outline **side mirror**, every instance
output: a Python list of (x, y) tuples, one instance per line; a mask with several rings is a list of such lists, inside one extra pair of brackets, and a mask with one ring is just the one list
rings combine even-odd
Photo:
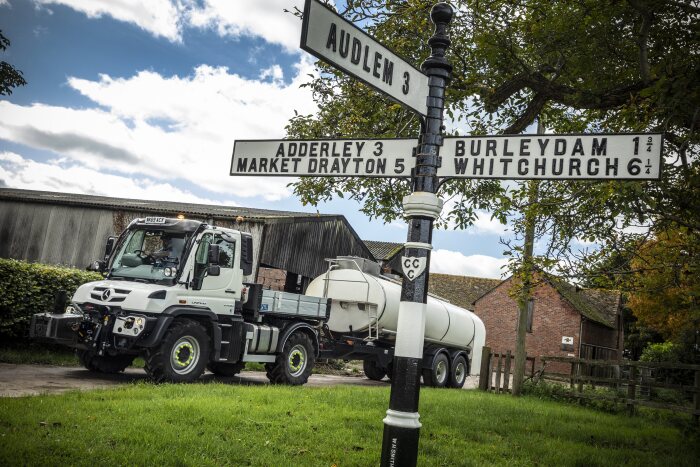
[(252, 274), (253, 270), (253, 245), (252, 236), (248, 234), (241, 233), (241, 252), (240, 265), (244, 276)]
[(116, 241), (116, 237), (111, 236), (107, 239), (105, 247), (105, 252), (104, 256), (106, 260), (112, 252)]
[(219, 276), (220, 274), (220, 266), (218, 265), (209, 265), (207, 269), (207, 272), (208, 276)]
[(86, 271), (103, 272), (106, 264), (105, 261), (96, 260), (86, 267)]
[(208, 257), (208, 263), (211, 265), (217, 265), (219, 264), (220, 252), (220, 246), (215, 244), (211, 244), (210, 246), (209, 244)]

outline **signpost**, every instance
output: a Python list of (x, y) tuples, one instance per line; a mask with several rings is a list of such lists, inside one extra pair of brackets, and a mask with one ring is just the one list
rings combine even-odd
[(235, 141), (230, 175), (411, 177), (412, 193), (403, 199), (404, 213), (408, 220), (408, 235), (403, 259), (404, 273), (396, 335), (390, 400), (384, 423), (381, 466), (416, 466), (420, 424), (418, 410), (433, 222), (441, 215), (442, 203), (437, 194), (440, 178), (551, 179), (591, 180), (610, 179), (644, 180), (660, 178), (663, 137), (659, 134), (535, 135), (462, 137), (442, 137), (445, 90), (451, 78), (452, 67), (444, 56), (451, 42), (445, 33), (454, 13), (447, 3), (437, 3), (430, 12), (436, 31), (428, 41), (432, 55), (423, 63), (421, 72), (317, 0), (305, 0), (301, 47), (319, 58), (366, 83), (421, 115), (421, 136), (417, 139), (260, 140)]

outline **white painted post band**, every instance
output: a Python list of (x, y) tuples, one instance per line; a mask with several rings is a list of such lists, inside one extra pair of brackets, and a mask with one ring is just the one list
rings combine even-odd
[(413, 193), (403, 198), (404, 215), (409, 218), (416, 217), (426, 217), (436, 219), (439, 217), (443, 206), (443, 202), (436, 194), (428, 192), (413, 192)]
[(425, 324), (426, 304), (422, 303), (409, 302), (401, 301), (399, 307), (396, 338), (394, 357), (405, 357), (423, 359), (423, 347)]
[(422, 425), (419, 421), (419, 414), (416, 412), (402, 412), (389, 409), (386, 413), (388, 414), (383, 420), (384, 423), (390, 425), (402, 428), (420, 429)]
[(411, 248), (423, 249), (432, 250), (432, 245), (428, 243), (412, 242), (407, 242), (403, 245), (406, 249)]

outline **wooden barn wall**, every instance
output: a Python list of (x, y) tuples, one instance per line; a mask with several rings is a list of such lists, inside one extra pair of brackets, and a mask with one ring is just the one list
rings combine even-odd
[(370, 258), (364, 247), (342, 220), (336, 219), (327, 220), (310, 218), (312, 219), (300, 219), (290, 222), (278, 222), (270, 223), (265, 226), (265, 238), (262, 254), (260, 261), (264, 265), (296, 273), (311, 278), (315, 278), (327, 270), (325, 259), (351, 255)]
[(112, 211), (108, 210), (10, 201), (1, 201), (0, 206), (0, 257), (17, 259), (48, 264), (56, 264), (84, 268), (93, 260), (101, 258), (107, 237), (112, 235), (113, 227)]
[(582, 337), (581, 342), (588, 345), (601, 346), (611, 348), (618, 348), (618, 330), (610, 328), (589, 320), (584, 320), (582, 328)]

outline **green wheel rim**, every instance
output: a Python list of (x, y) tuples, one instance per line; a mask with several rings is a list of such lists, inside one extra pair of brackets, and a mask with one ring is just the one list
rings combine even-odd
[(306, 366), (307, 360), (307, 354), (306, 349), (302, 344), (297, 344), (290, 350), (288, 360), (288, 364), (289, 372), (291, 376), (296, 377), (300, 375), (304, 372)]
[(198, 363), (200, 358), (200, 347), (198, 341), (191, 336), (182, 336), (175, 344), (172, 349), (170, 358), (171, 366), (174, 372), (181, 375), (187, 374), (194, 370)]

